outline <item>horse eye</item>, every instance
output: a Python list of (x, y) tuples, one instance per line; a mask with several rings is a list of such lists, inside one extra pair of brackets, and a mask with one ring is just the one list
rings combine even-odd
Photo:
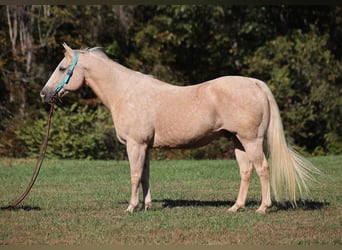
[(59, 69), (60, 72), (64, 72), (66, 69), (66, 67), (65, 69), (62, 65)]

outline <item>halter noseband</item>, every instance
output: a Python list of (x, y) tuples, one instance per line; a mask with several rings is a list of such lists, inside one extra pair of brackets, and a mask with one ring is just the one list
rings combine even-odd
[(55, 93), (58, 94), (60, 91), (64, 86), (64, 85), (68, 84), (69, 81), (71, 76), (72, 76), (74, 69), (77, 63), (79, 57), (79, 53), (75, 52), (75, 53), (71, 66), (70, 66), (66, 75), (64, 78), (55, 89)]

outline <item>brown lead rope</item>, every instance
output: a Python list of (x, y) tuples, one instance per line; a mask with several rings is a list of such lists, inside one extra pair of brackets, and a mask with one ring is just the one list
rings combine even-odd
[(39, 173), (45, 154), (48, 142), (49, 135), (54, 108), (54, 104), (52, 103), (50, 107), (50, 110), (48, 120), (48, 125), (46, 134), (44, 140), (42, 144), (41, 151), (36, 163), (35, 169), (31, 178), (30, 182), (27, 187), (26, 189), (18, 199), (12, 202), (9, 206), (0, 208), (4, 210), (9, 210), (14, 209), (24, 200), (29, 193), (35, 182)]

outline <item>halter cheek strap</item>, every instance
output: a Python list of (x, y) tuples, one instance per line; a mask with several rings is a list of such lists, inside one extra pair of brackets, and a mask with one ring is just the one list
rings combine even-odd
[(70, 66), (66, 75), (62, 81), (59, 84), (56, 88), (55, 91), (56, 95), (64, 86), (64, 85), (68, 84), (69, 81), (71, 76), (72, 76), (74, 69), (77, 63), (79, 57), (79, 53), (75, 52), (75, 53), (71, 66)]

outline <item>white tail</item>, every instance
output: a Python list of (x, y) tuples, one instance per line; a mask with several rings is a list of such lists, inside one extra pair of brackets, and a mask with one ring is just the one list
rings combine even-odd
[(282, 122), (278, 106), (273, 95), (267, 85), (261, 81), (257, 83), (262, 89), (268, 98), (270, 109), (270, 119), (267, 134), (268, 150), (270, 159), (271, 183), (275, 199), (277, 202), (287, 200), (296, 206), (297, 195), (297, 191), (299, 191), (299, 198), (306, 198), (309, 193), (308, 184), (315, 180), (312, 175), (314, 173), (321, 173), (316, 167), (288, 145), (285, 138)]

